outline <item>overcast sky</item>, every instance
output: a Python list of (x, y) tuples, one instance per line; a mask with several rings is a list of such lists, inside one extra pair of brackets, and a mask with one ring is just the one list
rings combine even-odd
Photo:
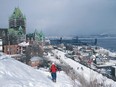
[(38, 31), (42, 30), (45, 34), (46, 35), (63, 35), (85, 35), (92, 34), (111, 33), (116, 33), (116, 0), (0, 0), (0, 28), (8, 28), (8, 20), (11, 15), (13, 12), (15, 7), (19, 7), (24, 15), (26, 16), (26, 21), (27, 33), (32, 32), (36, 29), (38, 29)]

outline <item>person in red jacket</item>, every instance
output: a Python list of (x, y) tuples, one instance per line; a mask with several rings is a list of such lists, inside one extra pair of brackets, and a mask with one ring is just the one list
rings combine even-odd
[(53, 62), (50, 68), (52, 79), (55, 83), (56, 81), (56, 74), (57, 68), (55, 64)]

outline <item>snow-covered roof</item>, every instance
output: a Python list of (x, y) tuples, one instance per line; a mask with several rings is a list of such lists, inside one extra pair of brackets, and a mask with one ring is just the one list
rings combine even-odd
[(23, 42), (18, 44), (19, 46), (24, 47), (28, 46), (29, 44), (29, 42), (24, 42), (26, 41)]
[(40, 57), (35, 56), (31, 58), (30, 61), (35, 61), (42, 60), (42, 58)]
[(98, 67), (103, 67), (114, 66), (116, 64), (109, 62), (107, 62), (101, 65), (95, 65)]

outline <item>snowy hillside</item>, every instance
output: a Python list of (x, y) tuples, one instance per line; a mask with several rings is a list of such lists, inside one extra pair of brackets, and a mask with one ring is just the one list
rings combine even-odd
[[(76, 73), (80, 75), (82, 78), (83, 76), (85, 80), (90, 83), (91, 82), (95, 82), (99, 84), (103, 84), (104, 86), (102, 87), (116, 87), (116, 82), (112, 81), (114, 80), (108, 79), (108, 78), (103, 76), (103, 75), (98, 73), (94, 71), (89, 68), (86, 67), (75, 61), (71, 59), (66, 57), (65, 54), (66, 53), (58, 50), (53, 50), (53, 53), (59, 57), (60, 59), (61, 60), (65, 63), (69, 65), (71, 66), (69, 67), (72, 67), (75, 72)], [(84, 83), (79, 82), (82, 84)], [(81, 68), (82, 66), (83, 70)], [(98, 86), (101, 87), (103, 86)], [(78, 68), (80, 69), (77, 69)]]
[(56, 80), (58, 81), (55, 83), (52, 82), (51, 79), (50, 73), (44, 70), (39, 70), (33, 69), (33, 68), (22, 63), (14, 59), (10, 58), (10, 57), (5, 55), (1, 55), (0, 58), (0, 87), (72, 87), (70, 78), (63, 72), (57, 72), (57, 77), (60, 77)]

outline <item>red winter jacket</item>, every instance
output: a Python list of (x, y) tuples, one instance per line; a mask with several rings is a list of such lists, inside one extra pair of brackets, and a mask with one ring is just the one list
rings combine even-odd
[(54, 73), (57, 71), (57, 67), (53, 64), (50, 69), (51, 72)]

